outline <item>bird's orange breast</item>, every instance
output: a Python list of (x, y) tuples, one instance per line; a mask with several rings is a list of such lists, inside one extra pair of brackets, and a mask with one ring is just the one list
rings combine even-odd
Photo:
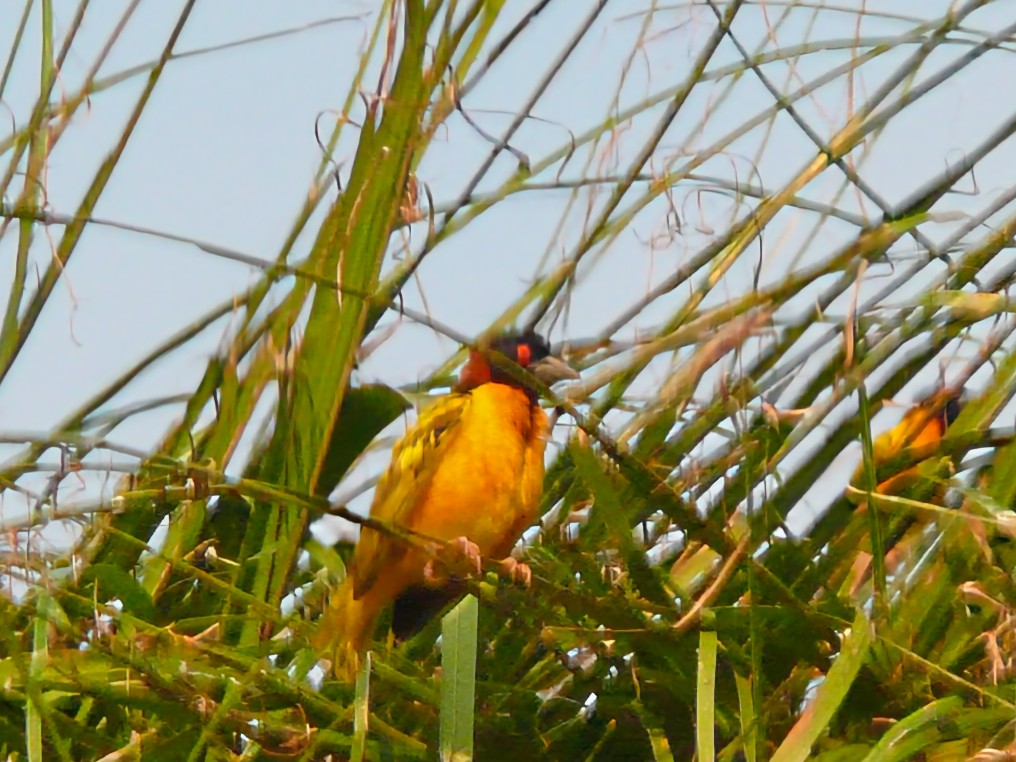
[(461, 422), (461, 433), (437, 466), (429, 487), (421, 496), (418, 509), (412, 513), (411, 528), (427, 535), (446, 540), (464, 536), (477, 544), (482, 555), (496, 558), (506, 555), (524, 531), (535, 522), (544, 474), (543, 460), (547, 437), (547, 415), (522, 390), (503, 384), (487, 383), (472, 390), (470, 403)]

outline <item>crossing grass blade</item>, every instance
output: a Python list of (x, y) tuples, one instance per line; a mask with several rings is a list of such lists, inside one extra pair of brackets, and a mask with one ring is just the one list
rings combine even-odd
[(354, 706), (354, 732), (350, 758), (352, 762), (362, 762), (365, 756), (369, 717), (370, 695), (371, 654), (369, 650), (364, 656), (362, 665), (356, 676)]
[(843, 635), (843, 646), (836, 660), (816, 692), (810, 707), (803, 712), (772, 758), (772, 762), (801, 762), (811, 757), (813, 745), (828, 728), (832, 718), (845, 699), (867, 656), (872, 640), (871, 626), (863, 612), (858, 612), (848, 634)]
[(712, 762), (715, 758), (715, 740), (714, 736), (715, 718), (715, 703), (716, 669), (718, 641), (716, 631), (701, 631), (699, 639), (698, 668), (698, 683), (696, 703), (697, 758), (701, 762)]

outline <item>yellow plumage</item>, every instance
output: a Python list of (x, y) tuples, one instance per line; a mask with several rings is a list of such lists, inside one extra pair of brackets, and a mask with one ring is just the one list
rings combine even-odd
[[(948, 390), (935, 395), (907, 411), (901, 420), (891, 429), (879, 435), (872, 443), (874, 465), (879, 467), (899, 457), (905, 448), (920, 448), (933, 445), (940, 441), (959, 412), (958, 396)], [(898, 495), (918, 478), (918, 466), (914, 466), (883, 480), (876, 489), (879, 494)], [(852, 479), (853, 484), (862, 485), (862, 463), (857, 469)]]
[[(899, 457), (906, 448), (933, 448), (945, 435), (948, 428), (959, 414), (959, 395), (950, 390), (943, 390), (907, 411), (903, 417), (894, 427), (878, 436), (872, 443), (874, 466), (879, 468)], [(886, 550), (885, 565), (892, 572), (898, 567), (908, 545), (914, 544), (923, 530), (907, 530), (912, 524), (912, 517), (897, 516), (887, 528), (888, 534), (883, 539)], [(874, 492), (885, 495), (909, 494), (921, 480), (921, 471), (918, 464), (886, 477), (877, 486)], [(871, 554), (861, 550), (843, 586), (854, 597), (866, 579), (871, 567)], [(863, 490), (863, 461), (856, 469), (850, 483)]]
[[(467, 536), (486, 558), (506, 557), (523, 532), (536, 521), (544, 473), (543, 460), (548, 431), (548, 418), (525, 389), (504, 383), (484, 383), (469, 391), (447, 395), (423, 411), (418, 421), (393, 448), (390, 466), (379, 482), (369, 516), (445, 541)], [(420, 550), (374, 529), (364, 527), (352, 560), (349, 575), (335, 595), (318, 629), (318, 645), (335, 644), (335, 673), (347, 680), (355, 671), (383, 609), (405, 591), (423, 583), (427, 556)]]

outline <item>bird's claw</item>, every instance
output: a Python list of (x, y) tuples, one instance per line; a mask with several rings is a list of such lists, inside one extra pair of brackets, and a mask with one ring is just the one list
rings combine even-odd
[(425, 587), (434, 588), (440, 587), (446, 584), (448, 580), (448, 576), (440, 563), (436, 562), (436, 558), (429, 558), (423, 569), (423, 580)]
[(501, 575), (507, 578), (514, 584), (527, 588), (531, 587), (532, 579), (532, 573), (530, 567), (526, 564), (520, 562), (513, 557), (509, 556), (500, 562), (500, 571)]
[(449, 575), (467, 578), (482, 573), (482, 558), (478, 545), (472, 542), (467, 537), (461, 536), (453, 539), (444, 544), (434, 544), (431, 549), (433, 557), (426, 562), (423, 572), (425, 586), (439, 587), (447, 583)]
[(482, 571), (482, 558), (478, 544), (471, 542), (465, 535), (451, 540), (448, 544), (454, 553), (458, 554), (461, 567), (467, 570), (468, 575), (479, 575)]

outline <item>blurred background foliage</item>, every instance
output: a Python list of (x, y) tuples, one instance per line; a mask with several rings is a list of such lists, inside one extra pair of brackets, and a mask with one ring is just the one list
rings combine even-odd
[[(3, 213), (0, 234), (8, 295), (0, 337), (0, 389), (11, 421), (47, 380), (32, 347), (53, 347), (68, 328), (44, 317), (72, 290), (90, 234), (110, 227), (134, 247), (153, 237), (253, 274), (245, 285), (164, 336), (141, 317), (103, 327), (107, 344), (139, 330), (144, 350), (94, 388), (73, 370), (57, 423), (17, 430), (3, 423), (0, 668), (0, 759), (316, 759), (749, 760), (1005, 760), (1014, 744), (1015, 474), (1011, 419), (1016, 363), (1011, 287), (1016, 206), (1011, 171), (1016, 8), (1004, 0), (953, 2), (618, 2), (401, 0), (202, 49), (180, 43), (204, 2), (178, 2), (145, 62), (121, 68), (106, 59), (151, 4), (26, 1), (5, 8), (8, 46), (0, 87), (13, 126), (1, 140)], [(341, 580), (351, 532), (393, 440), (426, 396), (446, 392), (466, 342), (507, 327), (538, 326), (583, 374), (582, 381), (556, 389), (542, 520), (522, 543), (535, 583), (524, 591), (487, 577), (468, 584), (480, 603), (396, 646), (380, 640), (357, 686), (338, 684), (309, 644), (328, 591)], [(355, 25), (349, 78), (336, 84), (313, 126), (320, 164), (301, 195), (271, 201), (297, 211), (266, 258), (180, 230), (160, 231), (98, 213), (115, 177), (146, 158), (130, 151), (139, 124), (170, 146), (173, 130), (202, 130), (151, 106), (176, 66), (207, 67), (234, 47), (258, 49), (338, 24)], [(930, 447), (872, 448), (871, 441), (913, 403), (958, 394), (965, 405), (945, 437)], [(57, 153), (115, 93), (124, 119), (91, 153)], [(139, 378), (174, 379), (210, 332), (214, 341), (195, 377), (172, 391), (147, 392)], [(90, 260), (87, 267), (128, 298), (158, 299), (158, 280), (141, 287)], [(51, 190), (49, 169), (86, 165), (81, 188)], [(423, 376), (410, 345), (436, 339), (441, 357)], [(493, 318), (479, 308), (489, 281), (512, 291)], [(469, 256), (468, 278), (437, 264), (458, 245)], [(34, 93), (18, 107), (7, 91), (32, 74)], [(869, 487), (909, 468), (908, 477), (876, 497)], [(106, 43), (78, 47), (82, 29)], [(210, 177), (190, 166), (194, 192)]]

